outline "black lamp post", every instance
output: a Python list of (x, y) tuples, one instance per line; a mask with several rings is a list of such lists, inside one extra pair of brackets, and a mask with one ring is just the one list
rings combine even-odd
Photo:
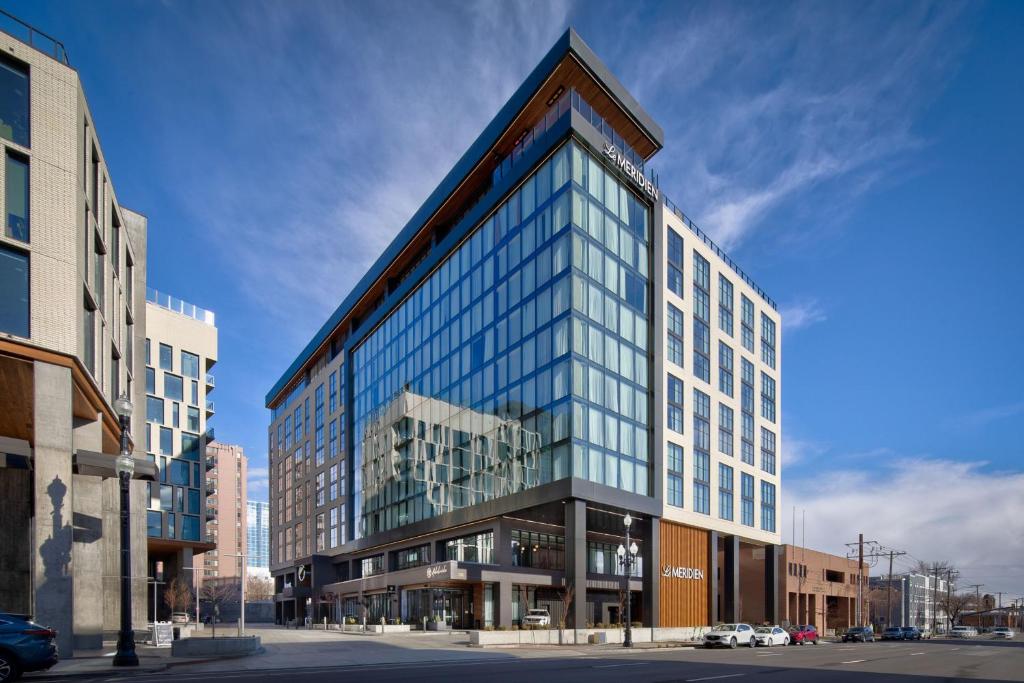
[(631, 628), (631, 594), (629, 583), (633, 568), (637, 561), (638, 548), (635, 542), (630, 542), (629, 530), (632, 522), (631, 516), (627, 513), (623, 521), (624, 522), (626, 538), (625, 539), (626, 545), (619, 544), (617, 551), (620, 565), (624, 570), (626, 586), (626, 618), (625, 635), (622, 647), (633, 647)]
[(113, 666), (138, 666), (139, 662), (135, 649), (134, 635), (132, 627), (131, 565), (130, 534), (130, 483), (134, 470), (134, 463), (129, 445), (129, 421), (134, 407), (126, 394), (122, 394), (115, 402), (115, 408), (119, 418), (121, 433), (120, 454), (116, 460), (115, 467), (119, 478), (121, 511), (120, 515), (121, 531), (121, 620), (116, 653), (113, 659)]

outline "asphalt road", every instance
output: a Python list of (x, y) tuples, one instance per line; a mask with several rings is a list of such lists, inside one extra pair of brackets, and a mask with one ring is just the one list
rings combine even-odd
[(494, 657), (461, 661), (295, 668), (209, 673), (180, 668), (156, 674), (75, 680), (116, 681), (132, 680), (141, 683), (199, 683), (214, 680), (283, 683), (299, 678), (305, 683), (335, 681), (346, 678), (363, 682), (424, 683), (459, 681), (485, 681), (489, 683), (532, 683), (551, 680), (561, 683), (635, 682), (678, 683), (743, 679), (800, 683), (872, 681), (918, 683), (962, 681), (1024, 681), (1024, 641), (1011, 642), (987, 641), (931, 641), (900, 643), (832, 644), (732, 650), (672, 649), (623, 651), (617, 648), (583, 650), (579, 656), (569, 657), (563, 655), (544, 658)]

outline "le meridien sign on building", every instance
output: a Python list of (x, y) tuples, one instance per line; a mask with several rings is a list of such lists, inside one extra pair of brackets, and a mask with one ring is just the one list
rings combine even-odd
[(659, 197), (659, 192), (651, 180), (644, 176), (642, 171), (634, 166), (616, 146), (609, 143), (605, 143), (603, 153), (614, 163), (642, 190), (656, 202)]
[(704, 580), (705, 576), (703, 570), (698, 568), (675, 566), (665, 564), (662, 569), (662, 577), (690, 580)]

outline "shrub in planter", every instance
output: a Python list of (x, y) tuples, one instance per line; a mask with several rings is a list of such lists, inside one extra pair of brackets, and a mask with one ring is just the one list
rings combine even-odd
[(643, 626), (642, 622), (636, 621), (632, 622), (631, 623), (631, 627), (634, 629), (642, 628)]
[(498, 631), (507, 631), (508, 629), (508, 627), (504, 625), (499, 625), (497, 628)]
[(494, 631), (494, 626), (490, 625), (485, 625), (483, 628), (484, 631), (489, 631), (487, 632)]
[(345, 624), (350, 625), (355, 625), (357, 622), (355, 618), (353, 617), (346, 617), (345, 620)]
[(514, 631), (516, 631), (520, 630), (520, 626), (516, 625), (512, 625), (511, 629)]

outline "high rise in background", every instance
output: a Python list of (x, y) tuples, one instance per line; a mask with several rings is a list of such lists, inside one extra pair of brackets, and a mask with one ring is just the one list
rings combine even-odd
[(204, 576), (220, 578), (240, 577), (247, 552), (247, 459), (241, 446), (216, 442), (209, 447), (207, 453), (209, 496), (208, 500), (209, 512), (207, 530), (209, 539), (215, 547), (205, 553), (203, 560)]
[[(120, 505), (114, 460), (119, 451), (120, 427), (113, 403), (123, 393), (135, 406), (130, 426), (136, 460), (135, 479), (154, 479), (155, 469), (145, 458), (144, 361), (147, 218), (126, 209), (117, 197), (78, 73), (70, 66), (62, 44), (8, 16), (6, 27), (31, 41), (31, 45), (0, 32), (0, 180), (3, 223), (0, 230), (0, 490), (4, 522), (0, 527), (0, 611), (27, 613), (58, 632), (59, 651), (100, 646), (104, 634), (117, 631), (120, 619)], [(145, 482), (135, 481), (131, 487), (132, 575), (145, 576)], [(146, 621), (146, 581), (133, 581), (134, 624), (141, 629)]]
[(247, 542), (248, 550), (247, 569), (250, 575), (269, 577), (270, 530), (269, 517), (269, 504), (261, 501), (247, 501)]
[[(210, 457), (208, 451), (215, 431), (206, 422), (213, 414), (213, 403), (209, 396), (215, 381), (211, 371), (218, 358), (218, 334), (213, 313), (150, 288), (147, 292), (145, 354), (145, 431), (140, 441), (149, 459), (157, 465), (160, 480), (149, 484), (147, 523), (149, 576), (157, 576), (157, 563), (162, 563), (164, 580), (168, 583), (178, 576), (191, 583), (196, 577), (193, 568), (199, 554), (212, 549), (215, 543), (207, 534)], [(169, 610), (161, 598), (165, 585), (156, 584), (158, 617), (167, 619)], [(148, 599), (148, 609), (152, 619), (153, 599)]]
[[(512, 626), (528, 608), (545, 607), (572, 626), (621, 621), (624, 591), (633, 597), (632, 619), (653, 626), (699, 626), (723, 620), (777, 621), (779, 612), (781, 322), (774, 302), (662, 194), (647, 162), (663, 147), (663, 131), (574, 31), (563, 35), (269, 391), (271, 565), (280, 622), (361, 615), (370, 619), (442, 619), (453, 627)], [(626, 565), (617, 551), (634, 543), (637, 560)]]

